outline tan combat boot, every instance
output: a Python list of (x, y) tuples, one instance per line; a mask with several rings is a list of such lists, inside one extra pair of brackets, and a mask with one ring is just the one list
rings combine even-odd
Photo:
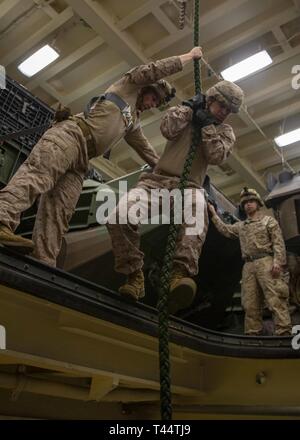
[(0, 244), (7, 246), (11, 246), (15, 247), (24, 248), (28, 249), (28, 251), (33, 249), (34, 245), (32, 241), (28, 239), (22, 237), (22, 236), (14, 234), (9, 228), (2, 224), (0, 224)]
[(127, 282), (119, 288), (119, 292), (120, 294), (136, 301), (145, 295), (144, 284), (144, 275), (142, 270), (139, 270), (127, 276)]
[(170, 314), (174, 314), (178, 311), (182, 309), (189, 307), (192, 303), (195, 297), (197, 289), (197, 286), (194, 280), (190, 278), (185, 268), (178, 265), (176, 265), (173, 270), (171, 277), (170, 284), (169, 300), (168, 305)]

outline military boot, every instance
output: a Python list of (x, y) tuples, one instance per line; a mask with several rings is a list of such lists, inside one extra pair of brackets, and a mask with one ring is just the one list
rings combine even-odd
[(32, 241), (28, 239), (22, 237), (22, 236), (14, 234), (9, 228), (4, 225), (0, 223), (0, 244), (7, 246), (10, 246), (17, 247), (25, 249), (25, 248), (29, 251), (33, 249), (34, 245)]
[(186, 270), (183, 266), (176, 265), (173, 270), (171, 277), (170, 284), (170, 288), (168, 305), (170, 314), (174, 314), (178, 311), (185, 308), (189, 307), (192, 303), (195, 297), (197, 289), (197, 286), (195, 282), (189, 275)]
[(136, 301), (145, 295), (144, 284), (144, 275), (142, 270), (137, 270), (137, 271), (129, 275), (128, 275), (126, 283), (119, 288), (119, 292), (120, 294)]

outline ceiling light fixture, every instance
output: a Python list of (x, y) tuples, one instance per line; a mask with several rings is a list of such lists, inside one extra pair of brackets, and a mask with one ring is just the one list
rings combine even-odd
[(279, 147), (283, 147), (296, 142), (299, 141), (300, 141), (300, 128), (294, 130), (284, 134), (274, 139), (276, 143)]
[(226, 80), (232, 81), (236, 81), (241, 79), (263, 68), (272, 63), (272, 59), (266, 50), (262, 50), (264, 51), (259, 52), (254, 55), (249, 57), (242, 61), (228, 68), (221, 72), (222, 77)]
[(51, 47), (48, 45), (43, 46), (43, 47), (33, 54), (18, 66), (18, 68), (22, 73), (28, 77), (32, 76), (44, 68), (58, 58), (59, 54)]

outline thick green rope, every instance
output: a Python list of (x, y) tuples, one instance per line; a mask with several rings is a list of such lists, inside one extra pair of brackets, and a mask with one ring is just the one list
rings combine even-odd
[[(168, 299), (171, 273), (173, 266), (173, 259), (175, 251), (177, 238), (181, 225), (177, 225), (172, 222), (170, 226), (161, 274), (159, 293), (158, 309), (159, 329), (159, 352), (160, 374), (161, 420), (172, 420), (171, 388), (170, 366), (169, 343), (169, 322)], [(187, 184), (197, 147), (201, 141), (201, 135), (200, 130), (193, 129), (192, 145), (189, 152), (184, 165), (184, 169), (180, 180), (179, 187), (182, 193)], [(199, 0), (195, 0), (194, 15), (194, 46), (199, 46)], [(195, 90), (196, 94), (201, 92), (201, 77), (200, 64), (199, 60), (194, 60), (194, 68)]]

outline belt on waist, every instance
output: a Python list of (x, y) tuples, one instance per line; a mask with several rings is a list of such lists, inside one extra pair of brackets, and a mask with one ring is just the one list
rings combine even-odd
[(273, 253), (269, 253), (265, 252), (266, 253), (261, 253), (250, 256), (248, 256), (244, 257), (244, 261), (247, 262), (251, 262), (256, 260), (262, 258), (269, 256), (273, 256), (274, 255)]
[(92, 135), (90, 129), (86, 123), (81, 119), (75, 119), (76, 124), (78, 125), (82, 132), (84, 137), (85, 137), (87, 145), (88, 158), (90, 159), (97, 156), (96, 146)]

